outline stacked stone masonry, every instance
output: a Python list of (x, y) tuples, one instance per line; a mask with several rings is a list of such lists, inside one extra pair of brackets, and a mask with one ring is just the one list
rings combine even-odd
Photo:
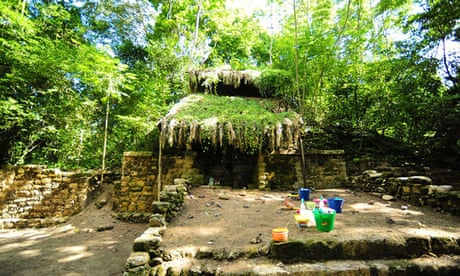
[[(153, 210), (152, 202), (165, 200), (158, 198), (158, 191), (164, 190), (164, 185), (170, 185), (179, 179), (185, 179), (190, 186), (206, 185), (211, 176), (221, 181), (221, 185), (229, 186), (235, 188), (241, 188), (245, 187), (262, 190), (295, 190), (303, 186), (302, 165), (302, 158), (298, 155), (260, 155), (256, 157), (248, 157), (242, 160), (205, 160), (198, 158), (194, 152), (186, 152), (174, 155), (170, 154), (163, 156), (161, 163), (161, 182), (163, 187), (158, 190), (158, 158), (150, 152), (124, 152), (121, 183), (114, 185), (113, 210), (121, 220), (136, 222), (147, 221)], [(341, 186), (347, 177), (343, 150), (327, 151), (314, 151), (308, 154), (306, 160), (306, 175), (308, 186), (316, 188), (329, 188)], [(228, 167), (231, 167), (231, 173), (228, 172)]]
[(187, 190), (187, 181), (184, 179), (174, 179), (174, 185), (166, 185), (160, 195), (162, 201), (156, 201), (152, 203), (152, 213), (149, 217), (149, 228), (134, 241), (132, 252), (125, 263), (125, 271), (123, 275), (164, 275), (162, 263), (171, 259), (161, 248), (162, 239), (162, 235), (167, 226), (167, 222), (173, 219), (182, 208)]
[(36, 165), (30, 165), (21, 167), (7, 168), (0, 170), (0, 208), (1, 212), (0, 223), (0, 227), (5, 228), (46, 227), (65, 222), (67, 218), (80, 212), (85, 205), (88, 197), (89, 187), (88, 174), (76, 172), (64, 172), (57, 169), (49, 169), (44, 166)]
[(401, 167), (380, 167), (373, 170), (366, 170), (360, 175), (352, 177), (349, 185), (354, 189), (371, 193), (377, 196), (389, 195), (403, 200), (415, 206), (429, 206), (441, 212), (448, 212), (456, 215), (460, 215), (460, 192), (455, 185), (437, 185), (433, 182), (428, 169), (423, 172), (426, 175), (420, 175), (422, 172), (409, 171)]

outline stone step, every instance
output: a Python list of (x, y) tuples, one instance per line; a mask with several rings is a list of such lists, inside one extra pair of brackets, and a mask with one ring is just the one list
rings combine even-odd
[(292, 263), (309, 261), (314, 260), (336, 260), (347, 259), (358, 260), (381, 259), (394, 258), (403, 259), (416, 258), (425, 255), (439, 256), (440, 255), (451, 254), (460, 255), (460, 241), (458, 238), (446, 236), (412, 236), (390, 235), (384, 235), (371, 239), (318, 239), (291, 241), (280, 243), (270, 243), (270, 257), (277, 260), (287, 263)]
[[(199, 260), (187, 258), (180, 259), (176, 259), (170, 262), (166, 262), (156, 268), (166, 275), (265, 275), (301, 275), (305, 276), (328, 275), (354, 276), (355, 275), (415, 275), (419, 276), (430, 275), (460, 275), (460, 256), (425, 257), (410, 259), (365, 260), (334, 260), (321, 262), (290, 264), (286, 264), (263, 258), (238, 260), (233, 262), (219, 262), (215, 260)], [(155, 271), (152, 275), (156, 275), (160, 271)]]
[(392, 258), (399, 259), (406, 259), (417, 258), (423, 256), (460, 255), (460, 239), (447, 236), (434, 237), (436, 236), (404, 236), (392, 234), (393, 235), (384, 235), (370, 239), (354, 239), (350, 238), (334, 239), (330, 238), (322, 239), (290, 240), (286, 242), (276, 243), (272, 242), (249, 245), (243, 248), (227, 248), (215, 247), (211, 245), (204, 247), (190, 247), (176, 251), (168, 252), (170, 256), (189, 257), (203, 260), (234, 261), (240, 259), (248, 259), (262, 257), (267, 257), (285, 263), (295, 263), (316, 261), (337, 260), (357, 260), (388, 259)]

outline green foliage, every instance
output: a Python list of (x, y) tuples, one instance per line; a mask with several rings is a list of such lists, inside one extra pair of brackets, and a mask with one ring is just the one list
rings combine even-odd
[(238, 148), (243, 152), (252, 153), (258, 152), (270, 142), (265, 140), (266, 133), (278, 128), (285, 118), (289, 118), (293, 122), (297, 122), (298, 118), (296, 113), (292, 111), (279, 111), (278, 105), (278, 101), (262, 99), (256, 100), (250, 100), (238, 97), (229, 97), (199, 94), (193, 97), (190, 103), (183, 104), (177, 113), (173, 115), (173, 120), (177, 120), (181, 124), (187, 125), (191, 123), (195, 123), (201, 126), (199, 137), (205, 149), (211, 149), (218, 139), (220, 130), (233, 147)]
[[(277, 113), (272, 111), (277, 109), (278, 101), (266, 100), (249, 100), (238, 97), (228, 97), (211, 95), (207, 94), (208, 95), (200, 95), (199, 102), (188, 105), (180, 110), (180, 113), (174, 116), (179, 120), (194, 121), (192, 120), (202, 121), (210, 118), (214, 118), (218, 121), (226, 121), (231, 123), (236, 126), (243, 125), (258, 125), (262, 128), (266, 126), (272, 126), (281, 121), (286, 117), (294, 119), (295, 117), (295, 113), (291, 111)], [(228, 108), (230, 104), (232, 108)]]
[[(241, 10), (233, 11), (226, 9), (224, 0), (132, 1), (105, 1), (0, 1), (0, 163), (17, 164), (35, 162), (68, 168), (101, 166), (105, 113), (110, 112), (108, 123), (107, 161), (110, 166), (120, 166), (122, 151), (150, 149), (157, 122), (166, 114), (170, 106), (187, 95), (187, 73), (191, 68), (229, 64), (234, 69), (253, 67), (266, 68), (257, 82), (263, 96), (281, 99), (297, 109), (309, 125), (334, 125), (370, 131), (417, 146), (429, 153), (460, 153), (458, 125), (460, 115), (458, 86), (459, 51), (447, 51), (449, 43), (459, 40), (458, 14), (460, 6), (450, 0), (420, 1), (423, 11), (411, 15), (412, 1), (296, 0), (296, 19), (290, 2), (282, 9), (283, 1), (268, 1), (264, 10), (253, 16), (247, 16)], [(187, 120), (201, 120), (216, 113), (220, 120), (229, 119), (235, 129), (242, 129), (241, 138), (249, 145), (259, 145), (261, 137), (252, 136), (251, 131), (271, 125), (279, 119), (245, 103), (236, 103), (231, 111), (224, 108), (230, 100), (235, 102), (237, 98), (209, 99), (202, 110), (191, 110)], [(260, 27), (258, 15), (281, 15), (282, 26), (269, 31)], [(400, 32), (404, 24), (407, 39), (395, 43), (393, 34)], [(442, 49), (440, 57), (431, 57), (435, 49)], [(244, 117), (248, 111), (258, 116)], [(277, 108), (268, 104), (262, 110)], [(268, 11), (275, 3), (275, 10)]]
[(293, 78), (291, 73), (287, 71), (276, 69), (265, 69), (261, 74), (256, 80), (255, 83), (259, 89), (262, 96), (268, 98), (281, 98), (288, 99), (292, 97), (293, 87)]

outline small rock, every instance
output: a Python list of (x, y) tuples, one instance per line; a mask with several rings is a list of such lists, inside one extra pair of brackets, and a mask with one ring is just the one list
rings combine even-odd
[(229, 196), (222, 192), (220, 194), (219, 192), (218, 198), (224, 200), (229, 200)]
[(373, 200), (371, 200), (367, 203), (370, 205), (374, 205), (375, 201)]
[(187, 218), (189, 219), (193, 219), (195, 217), (193, 215), (189, 214)]
[(387, 216), (386, 215), (385, 219), (388, 224), (394, 224), (395, 222), (391, 217)]
[(105, 199), (100, 200), (99, 202), (95, 203), (96, 207), (99, 209), (103, 208), (107, 203), (107, 200)]
[(206, 242), (210, 245), (213, 245), (214, 243), (214, 241), (212, 240), (208, 240), (208, 242)]
[(251, 208), (247, 205), (242, 206), (245, 208)]
[(263, 241), (261, 237), (262, 235), (260, 232), (257, 237), (256, 237), (249, 242), (252, 244), (258, 244), (262, 242)]
[(406, 205), (402, 205), (401, 208), (401, 210), (408, 210), (408, 206)]
[(391, 201), (395, 198), (393, 196), (389, 195), (384, 195), (383, 194), (382, 199), (387, 201)]
[(107, 230), (111, 230), (115, 227), (113, 225), (110, 225), (106, 226), (102, 226), (97, 228), (96, 231), (99, 232), (105, 231)]

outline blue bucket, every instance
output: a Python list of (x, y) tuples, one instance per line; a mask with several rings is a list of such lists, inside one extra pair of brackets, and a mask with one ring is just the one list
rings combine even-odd
[(339, 197), (332, 197), (334, 198), (329, 198), (327, 199), (328, 203), (328, 207), (333, 209), (337, 212), (335, 213), (340, 213), (342, 212), (342, 208), (344, 203), (344, 199), (343, 199)]
[(304, 199), (302, 200), (307, 201), (309, 200), (310, 193), (310, 189), (306, 188), (300, 188), (299, 191), (299, 198), (300, 200)]

